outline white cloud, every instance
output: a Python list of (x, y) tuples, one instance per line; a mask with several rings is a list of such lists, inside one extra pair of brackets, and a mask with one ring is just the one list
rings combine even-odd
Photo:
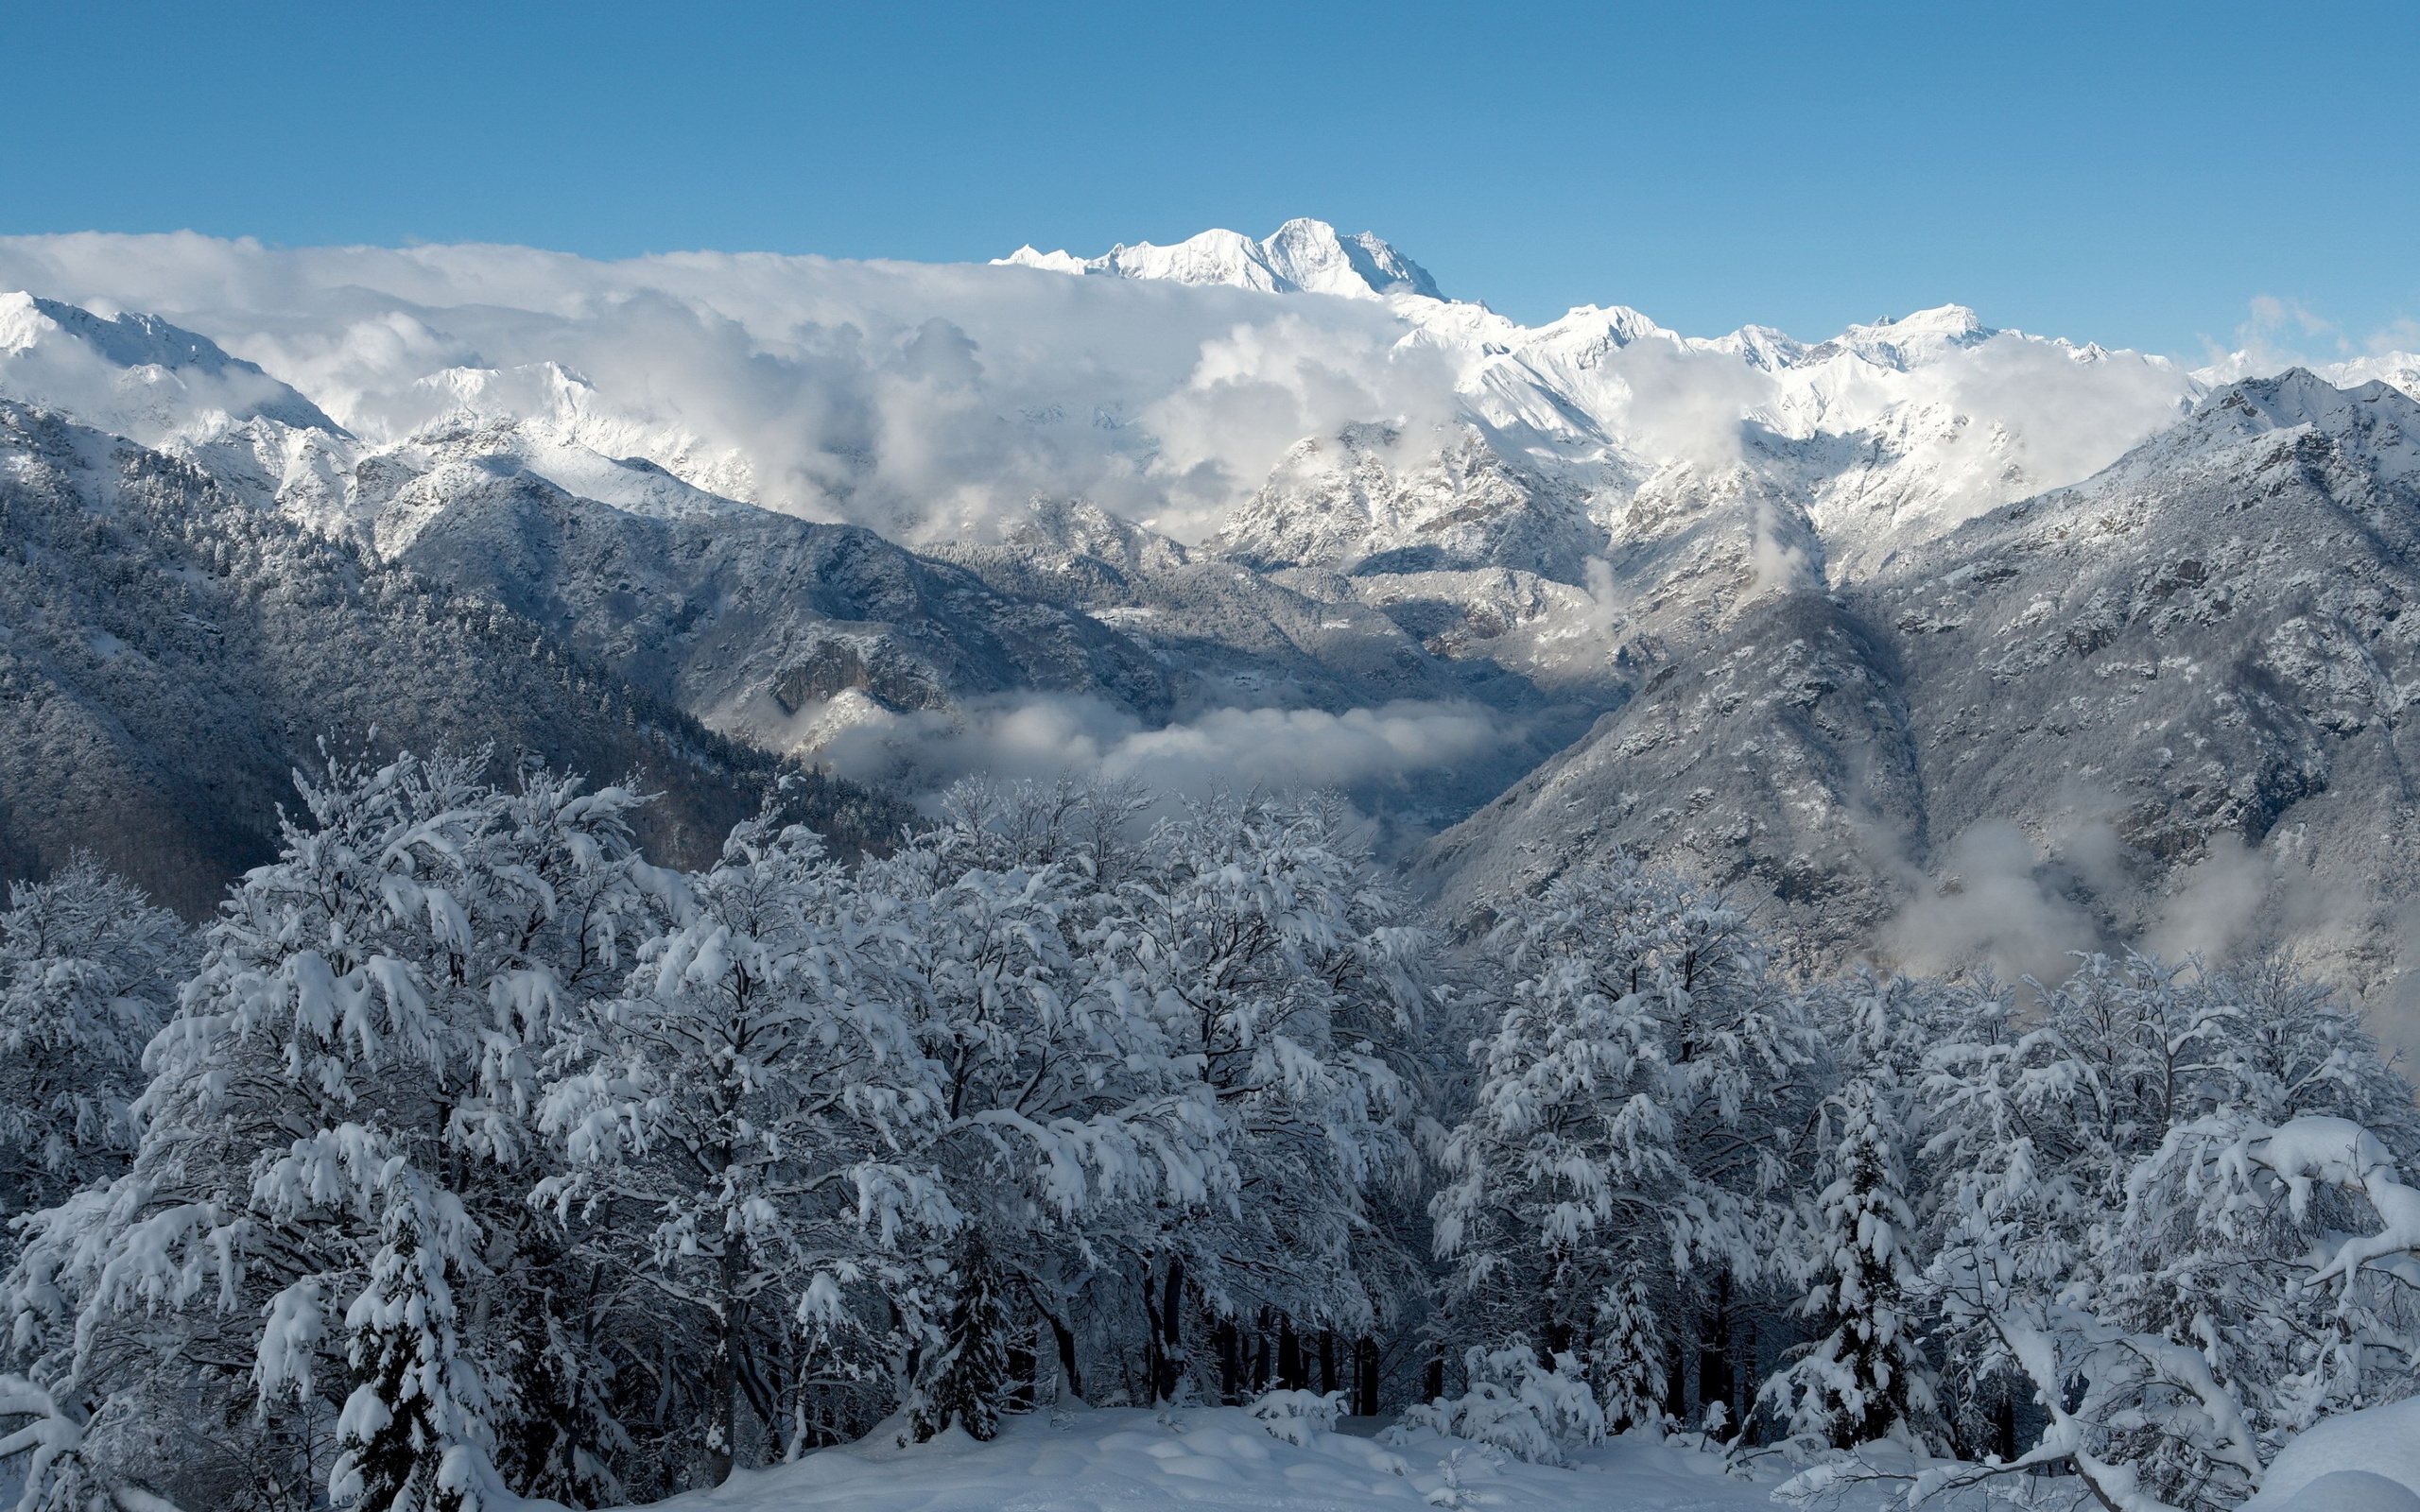
[[(577, 441), (610, 455), (644, 455), (696, 484), (810, 517), (860, 522), (910, 541), (982, 536), (1038, 495), (1084, 498), (1189, 541), (1212, 533), (1294, 442), (1362, 421), (1394, 426), (1415, 446), (1434, 447), (1457, 416), (1478, 416), (1578, 464), (1583, 488), (1609, 448), (1609, 482), (1679, 466), (1715, 474), (1741, 465), (1747, 418), (1794, 438), (1870, 432), (1893, 455), (1911, 416), (1972, 416), (1965, 433), (2007, 441), (1944, 450), (1936, 492), (1978, 508), (2000, 502), (2014, 476), (2028, 489), (2076, 481), (2173, 416), (2187, 380), (2174, 368), (2122, 352), (2080, 362), (2065, 347), (2011, 336), (1937, 352), (1906, 372), (1842, 358), (1780, 374), (1657, 334), (1625, 341), (1588, 319), (1526, 331), (1473, 305), (1429, 305), (1414, 319), (1381, 302), (977, 265), (924, 265), (700, 252), (601, 262), (514, 246), (282, 249), (196, 234), (0, 237), (0, 289), (22, 287), (105, 311), (147, 310), (199, 331), (287, 381), (372, 441), (395, 439), (464, 398), (549, 388)], [(2308, 320), (2278, 301), (2256, 319)]]
[(2245, 945), (2256, 943), (2251, 937), (2252, 927), (2270, 892), (2273, 872), (2270, 858), (2228, 833), (2213, 836), (2204, 857), (2183, 869), (2174, 893), (2143, 940), (2143, 948), (2171, 962), (2195, 954), (2213, 966), (2223, 966)]
[(760, 502), (814, 518), (856, 520), (912, 540), (981, 535), (1036, 494), (1089, 497), (1116, 511), (1198, 536), (1259, 482), (1288, 443), (1353, 421), (1415, 422), (1452, 412), (1451, 372), (1433, 351), (1397, 348), (1403, 328), (1375, 301), (1281, 296), (987, 266), (834, 262), (819, 258), (694, 253), (604, 263), (515, 247), (269, 249), (250, 241), (89, 234), (0, 239), (0, 288), (22, 288), (97, 308), (147, 310), (199, 332), (298, 387), (369, 439), (391, 439), (430, 419), (437, 401), (475, 386), (453, 370), (557, 364), (586, 383), (582, 421), (596, 438), (642, 451), (707, 487), (746, 489)]
[(2084, 910), (2049, 885), (2034, 845), (2010, 824), (1993, 821), (1971, 826), (1948, 848), (1937, 884), (1922, 885), (1918, 893), (1882, 931), (1885, 954), (1910, 971), (1932, 973), (1984, 963), (2008, 979), (2030, 974), (2048, 983), (2065, 979), (2074, 967), (2068, 953), (2100, 948), (2098, 931)]

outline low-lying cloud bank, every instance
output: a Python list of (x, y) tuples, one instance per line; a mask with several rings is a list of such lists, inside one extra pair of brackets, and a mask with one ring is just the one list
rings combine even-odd
[(1197, 796), (1219, 790), (1330, 788), (1378, 795), (1426, 777), (1494, 757), (1523, 735), (1498, 713), (1475, 704), (1411, 701), (1332, 713), (1315, 709), (1220, 708), (1160, 728), (1146, 728), (1129, 714), (1088, 697), (1044, 696), (978, 703), (960, 713), (890, 713), (861, 699), (820, 712), (829, 725), (816, 758), (841, 776), (888, 782), (908, 791), (929, 793), (964, 775), (1042, 778), (1071, 771), (1102, 781), (1132, 780), (1150, 790)]

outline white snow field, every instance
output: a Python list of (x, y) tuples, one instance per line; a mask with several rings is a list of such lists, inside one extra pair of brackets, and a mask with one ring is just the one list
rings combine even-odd
[[(881, 1431), (857, 1443), (824, 1449), (789, 1465), (737, 1474), (717, 1489), (688, 1493), (656, 1504), (665, 1512), (1348, 1512), (1357, 1509), (1484, 1508), (1488, 1512), (1716, 1512), (1772, 1507), (1771, 1486), (1725, 1477), (1720, 1456), (1631, 1438), (1612, 1440), (1576, 1457), (1573, 1469), (1530, 1465), (1423, 1430), (1399, 1445), (1288, 1423), (1275, 1425), (1303, 1438), (1300, 1445), (1280, 1438), (1241, 1408), (1092, 1409), (1078, 1406), (1008, 1419), (999, 1439), (979, 1444), (954, 1429), (926, 1444), (897, 1450)], [(1841, 1504), (1856, 1509), (1885, 1504), (1877, 1497)]]
[[(999, 1439), (979, 1444), (954, 1428), (929, 1443), (901, 1448), (885, 1430), (769, 1469), (737, 1471), (724, 1486), (655, 1503), (660, 1512), (1423, 1512), (1431, 1506), (1462, 1512), (1717, 1512), (1786, 1506), (1772, 1494), (1791, 1471), (1778, 1457), (1749, 1479), (1726, 1471), (1721, 1455), (1693, 1448), (1687, 1435), (1663, 1443), (1624, 1435), (1573, 1455), (1569, 1468), (1531, 1464), (1426, 1430), (1393, 1432), (1394, 1442), (1319, 1430), (1298, 1420), (1263, 1424), (1243, 1408), (1096, 1409), (1078, 1404), (1006, 1420)], [(2282, 1450), (2267, 1474), (2265, 1489), (2238, 1512), (2420, 1512), (2420, 1398), (2327, 1418)], [(1845, 1488), (1811, 1503), (1825, 1512), (1876, 1512), (1903, 1505), (1901, 1484)], [(2090, 1506), (2089, 1493), (2066, 1479), (2033, 1483), (2033, 1505)], [(1920, 1503), (1940, 1512), (1980, 1505), (1973, 1491)], [(2027, 1505), (2022, 1488), (2005, 1482), (1996, 1489), (2018, 1500), (1990, 1505)]]

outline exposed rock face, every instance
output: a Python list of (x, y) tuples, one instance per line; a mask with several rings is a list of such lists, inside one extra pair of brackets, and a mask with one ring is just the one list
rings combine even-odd
[[(644, 816), (647, 842), (666, 860), (706, 860), (731, 823), (753, 810), (774, 769), (765, 756), (724, 741), (495, 602), (451, 589), (245, 504), (189, 464), (16, 404), (0, 403), (0, 866), (15, 876), (49, 870), (87, 848), (184, 913), (206, 914), (229, 878), (274, 854), (280, 808), (296, 807), (292, 774), (323, 767), (322, 738), (336, 756), (396, 748), (489, 750), (501, 772), (527, 756), (662, 794)], [(799, 796), (842, 844), (890, 833), (902, 816), (873, 796), (810, 781)]]

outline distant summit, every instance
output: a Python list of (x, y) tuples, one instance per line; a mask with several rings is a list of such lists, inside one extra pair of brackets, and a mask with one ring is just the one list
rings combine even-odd
[(1084, 260), (1063, 250), (1044, 253), (1028, 245), (994, 263), (1081, 275), (1100, 275), (1240, 287), (1267, 292), (1307, 292), (1368, 299), (1398, 294), (1444, 299), (1428, 272), (1373, 232), (1340, 235), (1331, 225), (1315, 219), (1298, 218), (1286, 222), (1272, 236), (1257, 241), (1232, 231), (1211, 230), (1171, 246), (1120, 244), (1102, 256)]

